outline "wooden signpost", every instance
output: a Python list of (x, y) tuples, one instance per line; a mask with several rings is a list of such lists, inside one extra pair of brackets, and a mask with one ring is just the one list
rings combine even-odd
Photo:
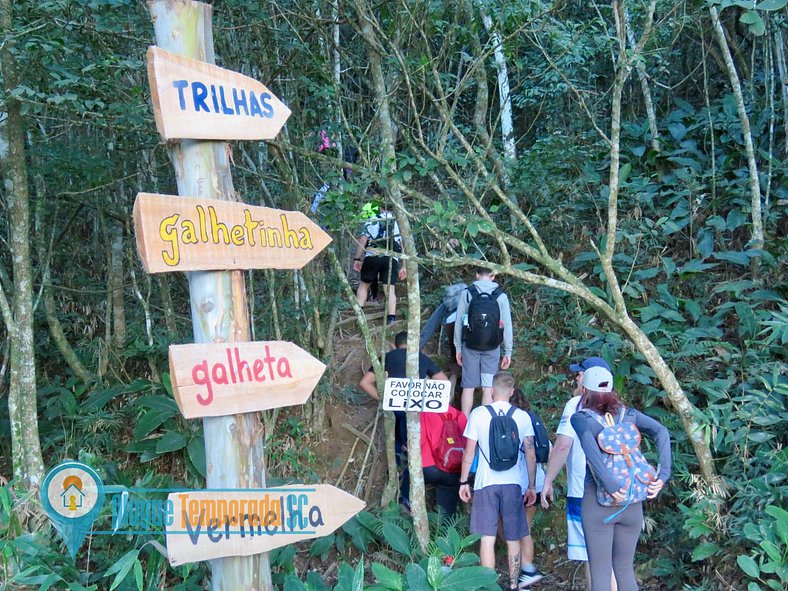
[(327, 536), (365, 507), (365, 503), (354, 496), (330, 485), (306, 485), (295, 485), (265, 489), (252, 489), (232, 492), (207, 490), (172, 493), (168, 495), (168, 523), (166, 527), (166, 541), (169, 561), (173, 566), (226, 556), (247, 556), (261, 553), (302, 540)]
[(139, 193), (134, 208), (136, 240), (143, 264), (147, 272), (188, 271), (195, 344), (170, 347), (170, 365), (174, 393), (184, 417), (203, 417), (208, 485), (212, 490), (171, 494), (167, 499), (172, 509), (166, 532), (169, 560), (174, 565), (210, 559), (212, 591), (267, 590), (273, 589), (267, 551), (296, 541), (328, 535), (365, 506), (361, 500), (328, 485), (265, 489), (263, 430), (257, 410), (304, 403), (326, 367), (296, 345), (282, 342), (248, 342), (249, 320), (242, 269), (300, 269), (332, 241), (330, 237), (301, 213), (251, 206), (234, 201), (229, 147), (223, 142), (194, 140), (273, 139), (291, 113), (266, 87), (251, 78), (214, 66), (210, 5), (190, 0), (150, 0), (149, 5), (158, 45), (148, 50), (148, 69), (157, 129), (165, 140), (182, 139), (168, 144), (180, 196)]
[(173, 393), (184, 418), (229, 415), (302, 404), (308, 400), (325, 369), (325, 365), (295, 344), (281, 341), (265, 342), (243, 342), (208, 344), (171, 345), (169, 350), (170, 368)]
[(302, 213), (247, 205), (243, 203), (143, 193), (139, 193), (133, 209), (137, 247), (144, 267), (150, 273), (177, 271), (245, 269), (300, 269), (331, 242), (331, 237)]
[(271, 139), (276, 136), (290, 115), (290, 110), (262, 83), (243, 75), (211, 64), (172, 53), (153, 45), (147, 51), (147, 66), (154, 107), (155, 121), (159, 132), (166, 140), (183, 138), (196, 139)]
[(382, 406), (383, 410), (400, 411), (446, 413), (448, 409), (452, 394), (451, 382), (447, 380), (436, 380), (424, 379), (412, 380), (408, 378), (388, 378), (385, 383), (383, 402)]

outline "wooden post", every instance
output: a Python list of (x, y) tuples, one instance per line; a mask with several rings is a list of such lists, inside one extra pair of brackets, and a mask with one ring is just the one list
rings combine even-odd
[[(257, 412), (239, 415), (205, 418), (203, 422), (206, 450), (207, 488), (259, 488), (265, 486), (263, 431)], [(211, 343), (249, 340), (249, 323), (244, 282), (242, 271), (227, 272), (194, 272), (188, 273), (194, 337), (194, 343)], [(226, 142), (183, 140), (169, 144), (169, 153), (175, 169), (179, 196), (237, 201), (232, 182), (229, 159), (230, 149)], [(212, 35), (211, 6), (187, 0), (156, 0), (149, 3), (157, 45), (167, 51), (213, 64), (215, 60)], [(251, 555), (211, 560), (212, 591), (271, 590), (272, 586), (268, 553)]]

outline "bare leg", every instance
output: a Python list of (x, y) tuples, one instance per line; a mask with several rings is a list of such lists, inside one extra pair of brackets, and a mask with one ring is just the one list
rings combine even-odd
[(507, 541), (507, 547), (509, 574), (509, 589), (518, 589), (518, 584), (521, 567), (520, 540), (516, 540), (514, 541)]
[(492, 395), (492, 387), (483, 387), (482, 390), (482, 399), (481, 403), (484, 405), (490, 404), (493, 402)]
[[(522, 560), (522, 564), (525, 565), (533, 564), (535, 553), (533, 539), (532, 535), (529, 533), (529, 535), (524, 537), (520, 540), (520, 548)], [(525, 508), (526, 517), (528, 524), (529, 530), (530, 533), (532, 531), (532, 521), (537, 507), (533, 506)]]
[(396, 295), (396, 287), (393, 285), (384, 285), (383, 287), (385, 292), (387, 293), (387, 315), (395, 315), (396, 313), (397, 298)]
[(479, 553), (481, 566), (495, 569), (495, 554), (494, 552), (495, 536), (482, 536), (480, 542), (480, 551)]
[(360, 282), (357, 291), (357, 299), (358, 303), (362, 308), (366, 304), (368, 296), (370, 285), (370, 283)]
[(464, 414), (468, 417), (472, 409), (474, 400), (474, 394), (475, 388), (463, 388), (461, 396), (461, 409)]

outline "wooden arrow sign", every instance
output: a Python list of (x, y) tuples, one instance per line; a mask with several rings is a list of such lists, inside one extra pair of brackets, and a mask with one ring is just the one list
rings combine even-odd
[(170, 372), (173, 391), (177, 404), (185, 418), (232, 415), (301, 404), (307, 401), (325, 370), (325, 365), (295, 344), (282, 341), (243, 342), (208, 344), (171, 345), (169, 349)]
[(157, 129), (165, 140), (185, 138), (222, 140), (263, 139), (273, 139), (285, 123), (291, 112), (268, 88), (258, 81), (243, 75), (208, 63), (174, 54), (155, 46), (150, 46), (147, 53), (147, 66)]
[(275, 268), (280, 269), (298, 269), (304, 266), (331, 242), (331, 237), (302, 213), (247, 205), (242, 203), (154, 194), (139, 193), (134, 206), (134, 220), (137, 246), (144, 268), (149, 272)]
[(321, 537), (330, 534), (365, 507), (365, 502), (331, 485), (320, 484), (309, 486), (289, 486), (266, 489), (251, 489), (228, 492), (222, 491), (202, 491), (171, 493), (168, 497), (168, 514), (172, 516), (166, 528), (166, 542), (169, 561), (172, 566), (230, 556), (246, 556), (261, 553), (302, 540)]

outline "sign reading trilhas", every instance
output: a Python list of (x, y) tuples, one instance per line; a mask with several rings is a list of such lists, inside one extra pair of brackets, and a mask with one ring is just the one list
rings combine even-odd
[(438, 380), (422, 379), (414, 380), (407, 378), (387, 378), (385, 384), (383, 403), (383, 410), (445, 413), (448, 409), (451, 399), (451, 382), (447, 380)]
[(266, 489), (252, 489), (227, 492), (211, 490), (173, 493), (168, 495), (168, 504), (173, 510), (166, 520), (166, 542), (169, 561), (174, 566), (222, 557), (254, 555), (306, 539), (322, 537), (330, 534), (365, 507), (365, 502), (333, 486), (320, 484), (309, 486), (288, 486)]
[(144, 267), (148, 273), (180, 271), (275, 268), (280, 269), (300, 269), (332, 241), (331, 237), (302, 213), (248, 205), (243, 203), (143, 193), (138, 193), (134, 207), (134, 218), (137, 247)]
[(166, 140), (183, 138), (224, 140), (271, 139), (275, 137), (292, 112), (262, 83), (241, 74), (210, 64), (171, 53), (152, 45), (147, 51), (147, 65), (156, 125), (161, 136)]
[(301, 404), (309, 398), (325, 369), (324, 364), (293, 343), (281, 341), (172, 345), (169, 349), (170, 369), (173, 393), (184, 418), (231, 415)]

